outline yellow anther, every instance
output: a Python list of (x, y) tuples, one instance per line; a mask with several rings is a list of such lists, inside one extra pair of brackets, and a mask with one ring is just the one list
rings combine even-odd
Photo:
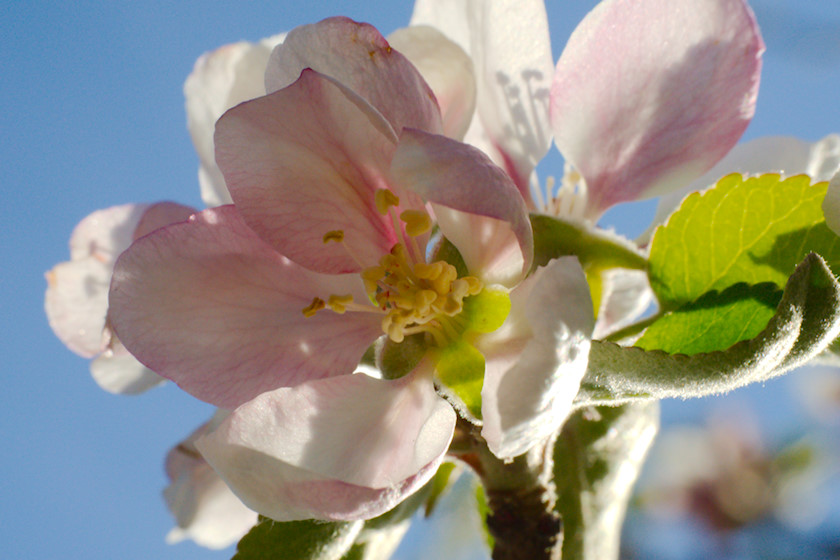
[(408, 235), (412, 237), (416, 237), (429, 231), (433, 225), (430, 217), (426, 212), (419, 210), (406, 210), (400, 214), (400, 218), (405, 224), (405, 230)]
[(417, 312), (422, 315), (428, 314), (432, 304), (438, 299), (438, 294), (433, 290), (424, 289), (419, 291), (415, 294), (415, 308)]
[(414, 273), (419, 279), (432, 280), (438, 277), (443, 272), (443, 262), (440, 261), (430, 264), (419, 262), (414, 265)]
[(302, 310), (303, 315), (308, 318), (313, 316), (319, 311), (325, 308), (326, 306), (325, 302), (321, 298), (315, 297), (312, 301), (310, 305), (306, 307)]
[(383, 215), (387, 215), (389, 211), (390, 207), (395, 207), (399, 205), (399, 198), (387, 189), (378, 189), (375, 194), (375, 204), (379, 213)]
[(345, 295), (341, 296), (335, 295), (331, 295), (328, 300), (326, 306), (336, 313), (341, 314), (345, 313), (347, 306), (353, 302), (353, 298), (352, 295)]
[(435, 278), (430, 280), (433, 289), (440, 295), (445, 295), (449, 293), (451, 284), (457, 277), (457, 272), (453, 265), (446, 263), (442, 263), (443, 267), (441, 273)]
[(376, 266), (365, 269), (360, 273), (367, 293), (371, 295), (375, 294), (379, 285), (378, 283), (385, 277), (386, 272), (384, 267), (380, 266)]
[(468, 285), (468, 295), (476, 295), (480, 293), (483, 289), (483, 285), (482, 281), (477, 278), (473, 276), (467, 276), (462, 278)]
[(344, 241), (344, 232), (341, 230), (331, 230), (324, 234), (323, 238), (323, 242), (326, 244), (332, 241), (340, 243)]

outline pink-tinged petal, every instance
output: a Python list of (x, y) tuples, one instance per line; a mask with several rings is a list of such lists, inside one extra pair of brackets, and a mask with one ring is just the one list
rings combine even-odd
[(459, 140), (463, 139), (472, 120), (476, 102), (476, 87), (472, 61), (462, 48), (448, 38), (439, 31), (429, 26), (414, 26), (397, 30), (388, 36), (389, 43), (400, 52), (416, 67), (434, 92), (439, 106), (442, 119), (442, 132), (447, 136)]
[(381, 34), (371, 25), (357, 22), (344, 17), (332, 17), (320, 22), (295, 28), (273, 52), (265, 74), (266, 91), (270, 93), (286, 87), (297, 80), (302, 70), (308, 68), (331, 77), (363, 98), (383, 115), (397, 133), (405, 127), (419, 128), (431, 132), (440, 132), (442, 128), (440, 113), (433, 93), (415, 67), (401, 54), (392, 48)]
[(433, 205), (442, 233), (460, 250), (471, 273), (479, 275), (488, 282), (514, 285), (530, 267), (533, 255), (533, 243), (531, 227), (524, 202), (508, 175), (489, 160), (485, 154), (473, 147), (442, 136), (406, 128), (402, 134), (390, 168), (394, 182), (418, 194)]
[(245, 225), (232, 205), (197, 213), (189, 222), (166, 227), (138, 240), (118, 259), (110, 292), (109, 324), (129, 351), (152, 370), (172, 380), (194, 396), (226, 408), (233, 408), (265, 391), (313, 379), (351, 372), (369, 345), (382, 333), (378, 314), (349, 312), (341, 315), (326, 310), (308, 318), (301, 312), (316, 297), (351, 294), (358, 301), (367, 301), (358, 275), (322, 275), (308, 271), (276, 253)]
[(175, 223), (187, 221), (197, 210), (191, 207), (172, 202), (159, 202), (148, 206), (148, 207), (137, 224), (134, 232), (132, 241), (144, 236), (158, 229)]
[(840, 235), (840, 169), (831, 180), (828, 187), (827, 193), (822, 205), (823, 210), (828, 227), (838, 235)]
[(215, 428), (227, 415), (227, 411), (219, 410), (209, 422), (203, 425), (169, 452), (166, 459), (166, 470), (170, 483), (164, 490), (164, 498), (177, 523), (166, 537), (167, 543), (172, 544), (188, 539), (210, 549), (220, 549), (232, 545), (244, 536), (258, 522), (258, 514), (248, 508), (238, 499), (199, 453), (194, 444), (196, 439)]
[(828, 181), (840, 167), (840, 135), (832, 134), (814, 143), (808, 142), (792, 137), (776, 136), (762, 137), (737, 145), (719, 162), (710, 170), (683, 188), (662, 197), (659, 201), (654, 219), (646, 232), (635, 241), (643, 246), (649, 242), (656, 227), (663, 224), (689, 193), (704, 190), (714, 185), (721, 178), (732, 173), (740, 173), (746, 175), (755, 175), (765, 173), (778, 173), (787, 177), (799, 174), (807, 174), (815, 181)]
[(216, 122), (226, 110), (242, 102), (265, 94), (264, 74), (272, 49), (283, 40), (283, 35), (277, 35), (257, 43), (243, 42), (226, 45), (214, 51), (203, 54), (196, 62), (184, 85), (188, 129), (200, 161), (199, 177), (202, 199), (209, 208), (232, 202), (222, 175), (215, 162), (213, 136)]
[(584, 273), (575, 257), (565, 257), (551, 261), (538, 270), (511, 293), (512, 312), (500, 329), (479, 339), (476, 344), (485, 356), (486, 366), (482, 396), (483, 436), (492, 452), (500, 458), (512, 458), (525, 452), (532, 446), (558, 430), (567, 417), (587, 366), (590, 342), (594, 324), (592, 303)]
[[(216, 156), (237, 207), (245, 220), (259, 235), (281, 253), (299, 264), (318, 272), (331, 273), (353, 272), (375, 264), (398, 241), (390, 217), (380, 215), (375, 208), (375, 190), (389, 187), (386, 177), (397, 140), (389, 124), (365, 101), (328, 78), (306, 69), (293, 85), (230, 110), (218, 122), (216, 133)], [(332, 230), (343, 230), (345, 243), (323, 243), (323, 235)], [(423, 208), (419, 198), (398, 194), (405, 206)]]
[(45, 297), (45, 309), (50, 326), (55, 334), (69, 349), (83, 357), (90, 358), (104, 350), (102, 335), (107, 309), (107, 296), (112, 270), (111, 262), (102, 262), (94, 256), (58, 264), (46, 274), (48, 284)]
[(434, 473), (442, 460), (453, 434), (455, 414), (450, 405), (436, 394), (430, 380), (416, 372), (398, 380), (381, 380), (358, 374), (313, 381), (263, 394), (241, 406), (214, 432), (198, 440), (197, 446), (207, 460), (245, 503), (262, 514), (280, 521), (311, 518), (335, 520), (367, 519), (385, 512), (422, 486)]
[(140, 394), (162, 383), (166, 380), (155, 373), (136, 360), (114, 336), (107, 349), (91, 362), (90, 369), (92, 377), (101, 388), (111, 393), (117, 394), (134, 395)]
[(596, 218), (607, 208), (619, 202), (659, 195), (691, 182), (715, 164), (735, 144), (753, 116), (764, 47), (753, 14), (744, 0), (606, 0), (594, 8), (575, 30), (559, 60), (551, 93), (551, 119), (557, 147), (585, 178), (589, 194), (589, 218)]
[(602, 288), (601, 302), (594, 331), (592, 337), (596, 339), (602, 339), (628, 325), (646, 311), (653, 301), (653, 294), (649, 284), (646, 271), (640, 270), (632, 270), (616, 268), (605, 271), (602, 276), (603, 283)]
[(477, 82), (477, 112), (465, 141), (482, 149), (510, 174), (524, 198), (530, 202), (529, 178), (538, 161), (546, 154), (551, 142), (551, 134), (548, 115), (549, 93), (553, 71), (553, 59), (544, 4), (541, 0), (495, 0), (491, 2), (468, 0), (420, 0), (416, 3), (410, 24), (434, 26), (457, 43), (472, 57)]

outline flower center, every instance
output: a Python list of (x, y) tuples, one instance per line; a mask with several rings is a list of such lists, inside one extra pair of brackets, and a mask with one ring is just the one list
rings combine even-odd
[[(399, 240), (377, 265), (363, 269), (360, 274), (369, 300), (367, 304), (355, 303), (351, 295), (332, 295), (325, 301), (317, 297), (302, 312), (308, 317), (327, 307), (338, 314), (350, 310), (382, 313), (382, 331), (395, 343), (402, 342), (406, 336), (423, 332), (429, 334), (437, 345), (442, 346), (459, 336), (465, 326), (459, 317), (466, 297), (480, 294), (484, 284), (474, 276), (459, 277), (454, 266), (444, 261), (427, 263), (425, 255), (416, 238), (431, 230), (431, 219), (425, 211), (406, 210), (397, 216), (396, 208), (400, 201), (390, 190), (380, 189), (376, 194), (376, 207), (381, 215), (390, 215)], [(329, 231), (323, 238), (325, 243), (334, 242), (345, 243), (342, 231)]]
[(564, 165), (564, 173), (559, 186), (555, 190), (555, 179), (551, 176), (547, 178), (544, 192), (538, 185), (534, 190), (536, 194), (536, 203), (540, 212), (574, 223), (587, 223), (586, 213), (588, 200), (587, 184), (581, 174), (572, 166), (567, 161)]

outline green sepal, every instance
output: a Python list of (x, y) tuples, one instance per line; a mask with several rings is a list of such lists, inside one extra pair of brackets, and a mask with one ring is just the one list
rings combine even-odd
[(284, 522), (277, 522), (260, 515), (258, 524), (239, 541), (233, 560), (273, 560), (280, 558), (287, 560), (334, 560), (340, 558), (350, 550), (363, 525), (362, 521), (344, 522), (327, 522), (311, 520)]
[(476, 295), (465, 298), (463, 302), (463, 309), (459, 317), (466, 321), (466, 332), (490, 333), (502, 326), (511, 309), (511, 301), (507, 291), (495, 288), (486, 288)]
[(746, 179), (736, 173), (723, 178), (712, 188), (704, 192), (690, 194), (665, 224), (657, 229), (652, 239), (649, 260), (649, 275), (652, 287), (663, 311), (672, 310), (697, 299), (711, 291), (720, 291), (741, 282), (754, 285), (770, 281), (781, 288), (798, 263), (812, 252), (821, 255), (832, 269), (840, 270), (840, 238), (827, 227), (821, 205), (828, 183), (811, 184), (811, 179), (803, 174), (782, 180), (778, 174), (767, 174)]
[(578, 257), (584, 269), (594, 267), (600, 271), (611, 268), (644, 269), (647, 263), (644, 254), (630, 241), (612, 232), (567, 222), (554, 217), (540, 214), (531, 214), (530, 218), (534, 237), (534, 260), (533, 269), (546, 264), (554, 258), (573, 255)]
[(699, 299), (661, 317), (647, 328), (643, 336), (635, 345), (646, 350), (662, 350), (671, 354), (683, 354), (690, 355), (727, 349), (738, 342), (756, 337), (766, 326), (774, 314), (783, 293), (774, 283), (765, 283), (753, 286), (741, 283), (720, 292), (714, 291), (704, 294)]
[(628, 404), (616, 407), (596, 407), (579, 410), (566, 421), (554, 447), (553, 477), (557, 493), (556, 509), (563, 519), (563, 539), (562, 558), (581, 560), (597, 560), (618, 558), (619, 538), (624, 515), (634, 483), (640, 472), (645, 455), (658, 429), (659, 417), (657, 402)]
[(411, 372), (419, 364), (428, 349), (423, 332), (405, 337), (401, 343), (395, 343), (389, 337), (384, 337), (376, 344), (376, 365), (385, 379), (397, 379)]
[(455, 267), (457, 273), (457, 277), (469, 276), (469, 272), (466, 264), (460, 252), (455, 245), (446, 238), (441, 236), (433, 252), (434, 257), (432, 261), (438, 261), (442, 260)]
[(767, 325), (756, 337), (736, 343), (725, 350), (692, 355), (672, 354), (659, 350), (646, 350), (636, 347), (624, 347), (610, 342), (593, 340), (589, 356), (588, 368), (576, 400), (576, 405), (610, 404), (655, 398), (677, 397), (686, 398), (722, 393), (755, 382), (765, 381), (806, 363), (825, 349), (840, 333), (840, 286), (823, 259), (812, 253), (797, 267), (788, 281), (777, 309)]
[(469, 412), (476, 418), (481, 419), (481, 396), (485, 367), (485, 359), (482, 353), (473, 346), (463, 340), (457, 340), (439, 350), (436, 362), (436, 373), (438, 378), (466, 407)]

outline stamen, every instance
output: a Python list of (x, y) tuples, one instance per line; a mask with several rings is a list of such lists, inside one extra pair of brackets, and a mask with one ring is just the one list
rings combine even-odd
[(408, 235), (412, 237), (416, 237), (430, 231), (432, 224), (431, 219), (426, 212), (419, 210), (413, 210), (409, 209), (404, 211), (400, 214), (400, 218), (405, 224), (405, 230)]
[(333, 311), (339, 314), (343, 314), (347, 309), (347, 307), (353, 303), (353, 299), (352, 295), (345, 295), (341, 296), (335, 295), (331, 295), (328, 300), (326, 306), (330, 308)]
[(312, 301), (310, 305), (306, 307), (302, 310), (303, 315), (308, 318), (314, 316), (318, 311), (323, 310), (326, 306), (325, 302), (321, 298), (315, 297)]
[(332, 241), (339, 243), (342, 243), (344, 240), (344, 232), (341, 230), (331, 230), (324, 234), (323, 238), (323, 242), (326, 244)]
[(378, 211), (382, 216), (386, 215), (391, 207), (397, 207), (400, 202), (398, 197), (391, 191), (387, 189), (378, 189), (375, 194), (375, 204)]

